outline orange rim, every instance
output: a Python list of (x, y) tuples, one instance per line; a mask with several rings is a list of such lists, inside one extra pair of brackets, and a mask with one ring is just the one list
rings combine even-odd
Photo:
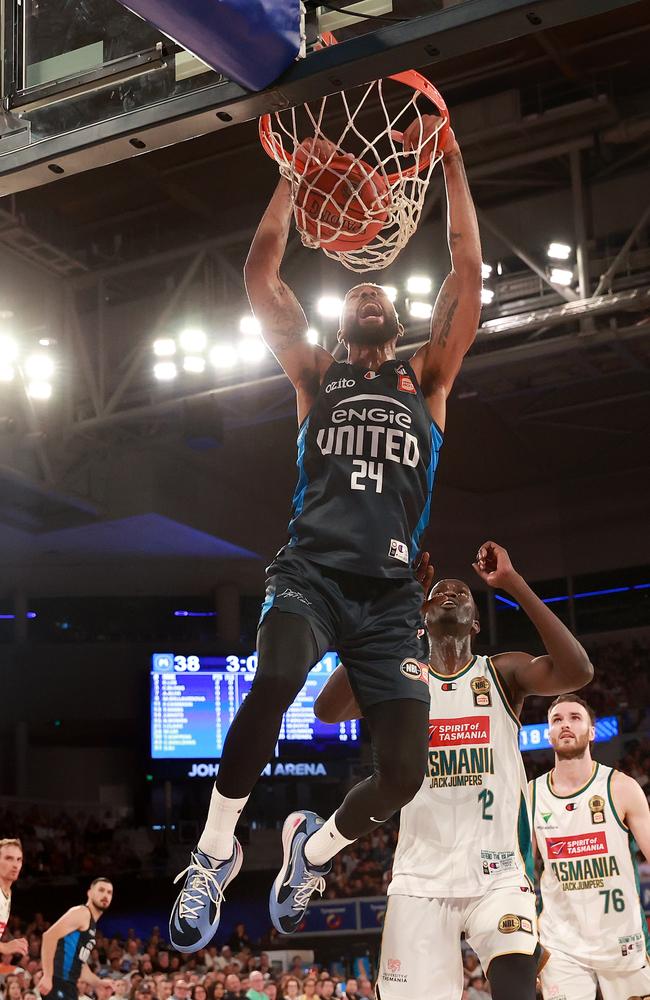
[[(422, 93), (433, 103), (445, 120), (438, 133), (437, 149), (444, 147), (450, 126), (449, 113), (445, 102), (437, 88), (418, 71), (410, 70), (389, 76), (393, 80)], [(283, 162), (289, 166), (296, 166), (297, 172), (301, 173), (305, 168), (295, 164), (295, 156), (287, 152), (282, 143), (273, 133), (271, 115), (267, 114), (260, 117), (259, 128), (260, 141), (265, 151), (272, 159)], [(387, 184), (391, 185), (404, 178), (413, 177), (425, 170), (429, 166), (433, 150), (433, 142), (431, 151), (424, 156), (418, 166), (414, 166), (386, 175)], [(322, 34), (323, 45), (330, 46), (338, 43), (330, 31)]]

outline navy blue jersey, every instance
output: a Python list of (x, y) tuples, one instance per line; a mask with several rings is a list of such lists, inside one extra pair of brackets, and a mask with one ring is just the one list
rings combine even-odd
[(331, 567), (368, 576), (397, 578), (409, 576), (423, 530), (428, 523), (432, 488), (443, 435), (432, 419), (411, 365), (392, 359), (373, 372), (358, 365), (334, 362), (326, 373), (311, 412), (301, 426), (298, 437), (298, 479), (289, 527), (289, 546), (295, 546), (310, 560)]
[(90, 922), (87, 930), (79, 930), (73, 931), (63, 937), (58, 941), (54, 959), (53, 978), (75, 984), (79, 977), (82, 966), (89, 960), (91, 953), (95, 946), (96, 923), (90, 914)]

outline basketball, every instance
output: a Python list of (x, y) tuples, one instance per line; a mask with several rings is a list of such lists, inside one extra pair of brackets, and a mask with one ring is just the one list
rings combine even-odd
[(362, 248), (374, 239), (387, 222), (390, 197), (388, 186), (382, 176), (362, 160), (356, 160), (342, 155), (333, 157), (326, 165), (318, 163), (308, 168), (299, 180), (295, 196), (296, 221), (299, 228), (318, 245), (330, 250), (353, 250)]

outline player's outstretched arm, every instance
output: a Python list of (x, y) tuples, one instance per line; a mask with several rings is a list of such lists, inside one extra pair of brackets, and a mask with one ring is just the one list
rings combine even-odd
[(494, 657), (494, 663), (513, 689), (513, 693), (520, 696), (529, 694), (554, 695), (571, 692), (583, 687), (592, 679), (594, 671), (586, 651), (563, 623), (534, 592), (513, 566), (506, 549), (492, 541), (487, 541), (478, 551), (473, 567), (477, 573), (490, 587), (502, 589), (520, 605), (535, 627), (547, 651), (546, 655), (536, 657), (522, 652), (504, 653)]
[(43, 934), (41, 952), (41, 961), (43, 972), (43, 976), (39, 984), (39, 993), (43, 996), (47, 995), (52, 989), (52, 981), (54, 958), (58, 941), (73, 931), (86, 929), (89, 925), (89, 912), (86, 906), (80, 905), (71, 908), (64, 914)]
[(628, 827), (646, 860), (650, 862), (650, 807), (643, 789), (632, 777), (616, 770), (612, 778), (612, 796), (618, 815)]
[[(461, 152), (451, 129), (442, 160), (448, 203), (448, 241), (451, 259), (451, 269), (440, 290), (432, 314), (430, 339), (410, 361), (426, 398), (433, 418), (440, 427), (444, 429), (447, 399), (465, 356), (475, 339), (480, 318), (482, 278), (482, 256), (477, 218), (464, 167)], [(408, 129), (404, 136), (405, 145), (408, 141)]]
[(310, 344), (307, 339), (308, 324), (304, 313), (294, 294), (280, 276), (280, 268), (287, 242), (292, 211), (289, 183), (281, 179), (259, 225), (251, 246), (244, 270), (245, 284), (251, 307), (262, 328), (262, 336), (296, 389), (298, 400), (298, 414), (300, 423), (311, 409), (323, 376), (333, 360), (332, 356), (320, 346)]
[(15, 955), (19, 954), (22, 958), (28, 954), (28, 941), (24, 938), (18, 938), (2, 942), (0, 942), (0, 955), (10, 958)]

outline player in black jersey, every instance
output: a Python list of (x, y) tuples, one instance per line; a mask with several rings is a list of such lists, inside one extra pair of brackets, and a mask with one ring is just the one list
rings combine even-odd
[(43, 934), (41, 958), (43, 973), (38, 989), (41, 996), (49, 996), (51, 1000), (78, 1000), (77, 982), (83, 972), (83, 980), (93, 985), (98, 985), (103, 981), (88, 969), (87, 963), (95, 944), (96, 923), (111, 904), (113, 893), (112, 883), (109, 878), (99, 877), (94, 880), (89, 887), (85, 904), (72, 907), (63, 915)]
[[(254, 684), (228, 732), (205, 829), (188, 867), (170, 919), (170, 940), (177, 951), (190, 952), (204, 947), (216, 932), (224, 889), (241, 867), (242, 852), (234, 834), (235, 824), (263, 768), (273, 754), (283, 714), (302, 687), (310, 669), (328, 648), (335, 648), (349, 668), (350, 679), (369, 726), (373, 746), (374, 774), (351, 790), (334, 816), (325, 822), (311, 812), (292, 813), (283, 829), (284, 862), (271, 893), (271, 916), (276, 929), (288, 934), (298, 926), (312, 894), (322, 890), (332, 857), (346, 845), (372, 830), (408, 802), (419, 789), (427, 760), (428, 692), (419, 587), (412, 570), (420, 536), (428, 522), (433, 482), (444, 431), (447, 397), (478, 328), (481, 293), (481, 249), (476, 215), (457, 142), (451, 131), (444, 150), (443, 167), (448, 199), (448, 240), (452, 267), (440, 290), (432, 315), (430, 338), (408, 361), (395, 357), (403, 327), (386, 293), (377, 284), (361, 283), (346, 293), (338, 338), (347, 349), (347, 360), (339, 363), (324, 348), (308, 343), (306, 315), (279, 273), (293, 208), (287, 181), (281, 180), (259, 226), (245, 267), (247, 292), (265, 340), (296, 389), (298, 417), (298, 479), (289, 527), (289, 540), (268, 569), (267, 592), (258, 633), (259, 664)], [(421, 127), (430, 135), (436, 119), (427, 117), (404, 132), (405, 149), (418, 145)], [(305, 152), (324, 161), (334, 148), (324, 140), (309, 140)]]

